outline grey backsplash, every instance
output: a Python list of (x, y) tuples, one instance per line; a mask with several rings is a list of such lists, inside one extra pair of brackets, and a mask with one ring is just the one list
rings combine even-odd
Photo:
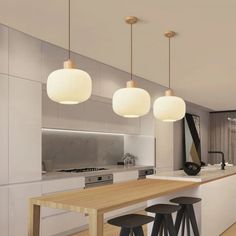
[(99, 166), (114, 165), (121, 160), (124, 153), (124, 135), (117, 135), (97, 133), (73, 132), (63, 131), (47, 130), (43, 130), (42, 135), (42, 158), (46, 166), (46, 170), (49, 171), (55, 169), (89, 167)]

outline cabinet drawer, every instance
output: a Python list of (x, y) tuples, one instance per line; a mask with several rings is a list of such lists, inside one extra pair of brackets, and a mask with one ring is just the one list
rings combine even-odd
[(114, 183), (122, 182), (132, 180), (137, 180), (138, 178), (138, 170), (134, 170), (136, 171), (131, 171), (119, 172), (113, 173), (113, 179)]
[[(50, 194), (54, 193), (59, 192), (67, 191), (75, 189), (83, 189), (85, 185), (85, 181), (84, 177), (76, 177), (72, 178), (62, 179), (57, 180), (45, 181), (42, 184), (42, 193), (43, 195)], [(57, 209), (50, 208), (42, 207), (41, 216), (44, 217), (60, 214), (66, 211)]]
[(53, 216), (52, 216), (42, 219), (41, 224), (41, 236), (50, 236), (54, 235), (68, 231), (84, 226), (89, 223), (88, 222), (87, 217), (86, 218), (83, 214), (74, 212), (68, 212), (61, 214)]

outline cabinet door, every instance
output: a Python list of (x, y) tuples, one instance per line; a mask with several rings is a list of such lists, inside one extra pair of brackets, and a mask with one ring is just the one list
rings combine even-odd
[(0, 219), (0, 235), (4, 236), (8, 236), (8, 187), (0, 187)]
[(29, 203), (29, 199), (33, 197), (36, 197), (41, 195), (41, 183), (31, 183), (27, 184), (22, 184), (9, 186), (9, 236), (23, 236), (27, 235), (28, 227), (28, 223)]
[(131, 171), (119, 172), (113, 173), (113, 182), (116, 183), (123, 182), (131, 180), (137, 180), (138, 178), (138, 170), (133, 170), (135, 171)]
[(40, 180), (41, 178), (41, 84), (37, 82), (11, 77), (9, 80), (9, 182), (12, 183)]
[(3, 184), (7, 184), (8, 182), (8, 78), (5, 76), (1, 75), (0, 78), (0, 141), (1, 139), (0, 146), (0, 185)]
[[(85, 186), (85, 178), (83, 177), (74, 177), (76, 178), (56, 179), (58, 180), (43, 181), (42, 184), (42, 193), (43, 195), (50, 194), (58, 192), (67, 191), (75, 189), (83, 189)], [(50, 208), (42, 207), (41, 216), (44, 217), (50, 216), (62, 213), (66, 211), (58, 209), (54, 209)]]

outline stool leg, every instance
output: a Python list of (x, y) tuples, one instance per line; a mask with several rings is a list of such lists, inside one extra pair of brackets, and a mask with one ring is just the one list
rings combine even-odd
[(194, 234), (194, 236), (199, 236), (199, 232), (196, 219), (193, 207), (193, 205), (187, 205), (187, 209), (191, 223)]
[(181, 208), (177, 213), (175, 224), (175, 226), (177, 234), (178, 234), (180, 228), (181, 222), (184, 212), (184, 206), (181, 206)]
[(168, 230), (167, 226), (166, 217), (164, 217), (163, 224), (164, 232), (164, 236), (168, 236)]
[(144, 236), (144, 234), (142, 226), (139, 226), (133, 229), (134, 233), (135, 236)]
[(163, 227), (164, 221), (163, 219), (160, 227), (160, 235), (162, 236), (163, 234)]
[(182, 222), (182, 231), (181, 235), (184, 236), (185, 226), (185, 212), (183, 213)]
[(126, 228), (121, 228), (120, 235), (121, 236), (130, 236), (130, 229)]
[(157, 236), (160, 229), (161, 224), (162, 220), (163, 217), (160, 215), (156, 214), (155, 219), (153, 225), (151, 236)]
[(166, 216), (165, 214), (165, 219), (167, 226), (168, 232), (169, 230), (169, 235), (172, 236), (177, 236), (176, 228), (174, 226), (173, 219), (171, 215), (172, 214), (167, 214)]
[(189, 215), (187, 210), (185, 214), (186, 214), (186, 218), (187, 232), (187, 236), (190, 236), (190, 220)]

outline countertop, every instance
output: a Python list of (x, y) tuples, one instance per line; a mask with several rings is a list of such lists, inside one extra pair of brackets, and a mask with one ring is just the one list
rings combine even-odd
[(140, 180), (135, 180), (104, 186), (96, 187), (88, 189), (69, 191), (61, 193), (52, 194), (45, 196), (34, 198), (32, 199), (32, 203), (38, 205), (67, 210), (72, 210), (82, 212), (86, 212), (86, 209), (94, 209), (99, 212), (104, 213), (116, 209), (131, 205), (139, 202), (143, 202), (147, 200), (152, 199), (169, 194), (175, 192), (190, 188), (197, 187), (199, 183), (195, 183), (183, 181), (155, 180), (151, 179), (144, 179)]
[(216, 180), (222, 178), (232, 175), (236, 174), (236, 166), (227, 166), (226, 165), (225, 170), (221, 170), (219, 166), (206, 166), (208, 167), (203, 167), (198, 175), (194, 176), (188, 176), (183, 170), (173, 171), (168, 171), (156, 173), (157, 174), (147, 176), (147, 178), (152, 179), (172, 180), (181, 181), (185, 181), (198, 182), (203, 183)]
[(57, 171), (51, 172), (47, 172), (47, 173), (42, 175), (42, 180), (44, 181), (56, 179), (67, 178), (77, 177), (81, 176), (82, 177), (89, 176), (93, 176), (107, 174), (112, 174), (118, 172), (123, 172), (137, 170), (141, 170), (155, 168), (152, 166), (144, 166), (140, 165), (130, 166), (116, 165), (113, 165), (109, 166), (99, 166), (99, 168), (106, 168), (107, 170), (96, 171), (92, 172), (71, 173), (61, 172), (55, 172)]

